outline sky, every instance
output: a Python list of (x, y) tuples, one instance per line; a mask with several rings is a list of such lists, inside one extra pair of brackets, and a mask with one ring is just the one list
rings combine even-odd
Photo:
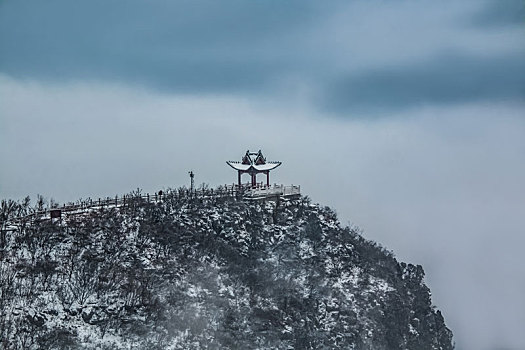
[(246, 150), (263, 150), (268, 159), (284, 162), (271, 176), (271, 182), (301, 185), (301, 190), (315, 202), (334, 207), (344, 225), (357, 225), (366, 237), (382, 244), (401, 260), (423, 265), (435, 305), (442, 311), (459, 350), (525, 350), (525, 265), (522, 258), (525, 236), (525, 0), (429, 1), (381, 0), (361, 1), (140, 1), (0, 0), (0, 198), (18, 199), (38, 194), (61, 202), (120, 195), (141, 187), (146, 193), (189, 184), (188, 170), (196, 172), (196, 182), (214, 186), (236, 181), (236, 175), (224, 161), (239, 160)]

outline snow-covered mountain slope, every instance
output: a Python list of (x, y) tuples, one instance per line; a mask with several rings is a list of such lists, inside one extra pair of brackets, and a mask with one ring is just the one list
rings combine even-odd
[[(8, 349), (272, 349), (452, 349), (451, 331), (446, 327), (441, 313), (431, 305), (431, 293), (423, 281), (424, 273), (422, 267), (397, 262), (392, 253), (365, 239), (354, 229), (341, 227), (332, 209), (311, 204), (308, 199), (257, 202), (227, 197), (192, 198), (175, 196), (173, 191), (159, 203), (132, 201), (125, 207), (91, 211), (68, 218), (20, 223), (14, 231), (3, 231), (0, 237), (0, 347)], [(13, 213), (27, 211), (27, 205), (3, 202), (2, 220), (5, 224)]]

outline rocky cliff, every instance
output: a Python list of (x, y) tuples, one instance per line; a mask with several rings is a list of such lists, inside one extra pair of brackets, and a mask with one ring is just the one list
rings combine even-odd
[(23, 220), (6, 230), (8, 221), (31, 210), (29, 203), (2, 202), (3, 229), (0, 239), (0, 346), (7, 349), (226, 349), (415, 349), (452, 349), (452, 335), (439, 311), (432, 305), (430, 289), (425, 285), (423, 267), (398, 262), (392, 253), (373, 242), (364, 239), (356, 229), (341, 226), (333, 210), (314, 204), (305, 196), (295, 200), (249, 201), (238, 198), (213, 196), (198, 198), (177, 195), (173, 190), (158, 203), (149, 203), (138, 199), (118, 208), (89, 210), (67, 218), (40, 220)]

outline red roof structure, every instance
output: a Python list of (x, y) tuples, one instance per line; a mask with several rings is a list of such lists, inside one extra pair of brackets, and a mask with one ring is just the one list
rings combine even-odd
[(261, 150), (255, 153), (248, 150), (240, 162), (236, 161), (227, 161), (226, 163), (234, 169), (238, 171), (238, 185), (241, 186), (241, 176), (244, 172), (250, 174), (251, 178), (251, 183), (252, 187), (256, 187), (256, 174), (261, 173), (266, 174), (267, 180), (266, 184), (268, 187), (270, 183), (269, 178), (269, 172), (277, 167), (283, 163), (276, 161), (266, 161), (266, 159), (263, 155)]

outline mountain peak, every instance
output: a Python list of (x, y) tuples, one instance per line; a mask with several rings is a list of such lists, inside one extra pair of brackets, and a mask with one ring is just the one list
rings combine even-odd
[[(289, 200), (278, 196), (271, 200), (250, 200), (228, 196), (193, 197), (177, 195), (177, 191), (168, 191), (161, 200), (153, 203), (138, 199), (123, 206), (93, 210), (60, 219), (22, 222), (16, 230), (3, 231), (0, 249), (2, 280), (1, 336), (7, 348), (23, 347), (28, 344), (35, 348), (123, 348), (193, 349), (224, 348), (259, 349), (304, 349), (337, 348), (362, 349), (452, 349), (452, 333), (445, 325), (442, 315), (431, 303), (430, 291), (424, 283), (423, 267), (398, 262), (391, 252), (362, 237), (357, 230), (341, 226), (333, 209), (310, 203), (309, 197), (299, 196)], [(3, 213), (4, 223), (10, 219), (8, 213)]]

